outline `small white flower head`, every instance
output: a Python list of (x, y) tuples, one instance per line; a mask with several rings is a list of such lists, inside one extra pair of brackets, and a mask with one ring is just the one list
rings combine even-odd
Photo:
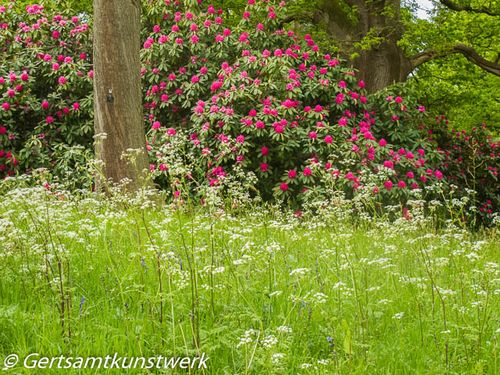
[(283, 326), (285, 325), (281, 326), (280, 326), (276, 328), (276, 331), (280, 333), (292, 333), (292, 328), (287, 326)]
[(405, 315), (404, 312), (400, 312), (395, 314), (392, 316), (392, 318), (397, 320), (401, 320), (404, 316)]

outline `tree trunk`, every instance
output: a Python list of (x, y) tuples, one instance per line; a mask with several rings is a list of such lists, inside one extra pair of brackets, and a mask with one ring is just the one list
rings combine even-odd
[(103, 163), (102, 176), (97, 176), (96, 189), (109, 188), (108, 182), (119, 183), (125, 179), (129, 181), (126, 190), (131, 191), (139, 190), (145, 183), (146, 170), (148, 166), (145, 139), (140, 70), (140, 0), (94, 0), (94, 124), (96, 136), (96, 158)]
[(402, 49), (398, 46), (398, 42), (402, 37), (404, 32), (400, 17), (400, 0), (389, 0), (387, 1), (359, 2), (365, 6), (358, 8), (359, 18), (358, 28), (361, 36), (372, 34), (381, 38), (381, 42), (375, 44), (371, 49), (359, 51), (360, 57), (354, 60), (354, 65), (359, 71), (359, 75), (366, 83), (367, 91), (374, 92), (385, 88), (393, 83), (405, 81), (411, 71), (411, 64), (409, 59), (405, 55)]
[[(400, 12), (400, 0), (344, 0), (349, 8), (344, 7), (340, 0), (323, 0), (320, 4), (320, 10), (316, 16), (316, 21), (324, 24), (327, 32), (341, 46), (341, 51), (348, 59), (354, 52), (357, 56), (353, 61), (353, 66), (359, 70), (358, 76), (365, 81), (368, 92), (375, 92), (397, 82), (405, 81), (412, 69), (410, 60), (404, 54), (402, 50), (397, 44), (403, 34)], [(370, 48), (364, 49), (359, 47), (367, 36), (374, 41)], [(355, 11), (356, 17), (355, 21), (349, 13)]]

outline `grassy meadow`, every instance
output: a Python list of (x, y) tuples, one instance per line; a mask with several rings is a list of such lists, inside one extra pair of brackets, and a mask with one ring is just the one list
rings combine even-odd
[[(438, 230), (416, 214), (411, 220), (351, 219), (333, 211), (314, 216), (306, 213), (300, 218), (271, 209), (257, 208), (237, 215), (214, 209), (190, 211), (125, 199), (103, 200), (88, 195), (78, 198), (47, 193), (44, 189), (16, 189), (6, 194), (0, 203), (0, 368), (5, 357), (16, 352), (21, 359), (34, 352), (46, 355), (104, 356), (115, 353), (125, 356), (194, 356), (207, 353), (207, 370), (177, 370), (181, 373), (232, 374), (499, 374), (500, 366), (498, 355), (500, 328), (499, 241), (495, 229), (475, 234), (451, 224)], [(18, 366), (5, 373), (62, 373), (62, 370), (28, 370)], [(172, 372), (154, 369), (127, 371), (139, 374)], [(72, 370), (68, 373), (107, 373), (103, 370)], [(123, 369), (108, 373), (125, 373)]]

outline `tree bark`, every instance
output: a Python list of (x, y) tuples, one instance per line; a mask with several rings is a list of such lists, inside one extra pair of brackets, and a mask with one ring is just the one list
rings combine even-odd
[(127, 191), (136, 191), (145, 184), (145, 174), (148, 165), (145, 138), (140, 69), (140, 0), (94, 0), (94, 121), (96, 137), (96, 158), (103, 162), (102, 175), (96, 178), (96, 188), (100, 190), (109, 187), (108, 182), (118, 183), (128, 179)]
[(364, 80), (368, 91), (375, 92), (385, 88), (393, 83), (405, 81), (411, 70), (411, 66), (410, 61), (406, 57), (403, 50), (399, 47), (398, 42), (403, 36), (404, 30), (401, 22), (400, 7), (400, 0), (391, 0), (379, 1), (357, 1), (359, 22), (359, 32), (362, 37), (374, 32), (382, 39), (381, 43), (367, 50), (363, 50), (359, 51), (360, 57), (354, 60), (354, 65), (359, 71), (360, 78)]
[[(411, 63), (397, 43), (401, 39), (404, 32), (400, 17), (400, 0), (345, 0), (351, 11), (355, 10), (357, 20), (353, 21), (347, 12), (349, 8), (343, 7), (340, 0), (323, 0), (315, 16), (315, 21), (324, 25), (328, 34), (337, 41), (348, 59), (353, 52), (359, 55), (353, 61), (353, 67), (359, 70), (358, 77), (364, 80), (368, 91), (375, 92), (397, 82), (405, 81), (411, 70)], [(380, 38), (381, 42), (368, 49), (360, 49), (356, 47), (356, 43), (361, 42), (368, 34)]]

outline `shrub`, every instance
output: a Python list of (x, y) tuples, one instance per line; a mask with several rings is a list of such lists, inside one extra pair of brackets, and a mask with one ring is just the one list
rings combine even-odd
[(29, 5), (24, 13), (17, 13), (12, 3), (7, 6), (0, 6), (0, 59), (5, 62), (0, 66), (0, 92), (2, 93), (0, 113), (0, 173), (12, 175), (16, 169), (22, 172), (28, 172), (34, 168), (48, 168), (58, 175), (70, 174), (70, 179), (76, 177), (73, 173), (76, 165), (81, 163), (89, 154), (86, 150), (90, 150), (93, 130), (92, 119), (92, 75), (90, 39), (90, 32), (88, 24), (78, 16), (68, 17), (58, 15), (48, 18), (43, 12), (43, 6)]
[[(399, 87), (367, 98), (364, 85), (339, 57), (322, 53), (310, 36), (300, 37), (292, 32), (281, 29), (280, 19), (284, 13), (284, 2), (249, 0), (240, 22), (231, 28), (225, 25), (222, 11), (195, 1), (152, 0), (145, 5), (143, 38), (144, 44), (141, 52), (145, 118), (152, 174), (160, 186), (171, 189), (173, 198), (193, 197), (202, 201), (213, 191), (298, 205), (312, 199), (320, 201), (340, 192), (347, 198), (357, 197), (369, 204), (406, 203), (413, 191), (422, 189), (425, 198), (432, 199), (449, 190), (449, 182), (463, 184), (461, 195), (469, 180), (453, 176), (456, 172), (448, 159), (458, 160), (454, 155), (442, 152), (444, 135), (438, 139), (430, 131), (425, 111), (409, 94), (402, 95)], [(0, 89), (3, 93), (0, 115), (0, 173), (11, 174), (45, 166), (59, 178), (74, 180), (74, 184), (90, 183), (91, 178), (82, 173), (77, 177), (73, 171), (82, 168), (90, 157), (92, 141), (92, 76), (90, 27), (84, 16), (45, 15), (42, 6), (30, 5), (20, 14), (12, 6), (0, 7), (1, 57), (7, 62), (0, 69)], [(476, 176), (494, 171), (480, 169), (487, 164), (478, 163)], [(498, 153), (492, 153), (488, 165), (498, 162)]]

